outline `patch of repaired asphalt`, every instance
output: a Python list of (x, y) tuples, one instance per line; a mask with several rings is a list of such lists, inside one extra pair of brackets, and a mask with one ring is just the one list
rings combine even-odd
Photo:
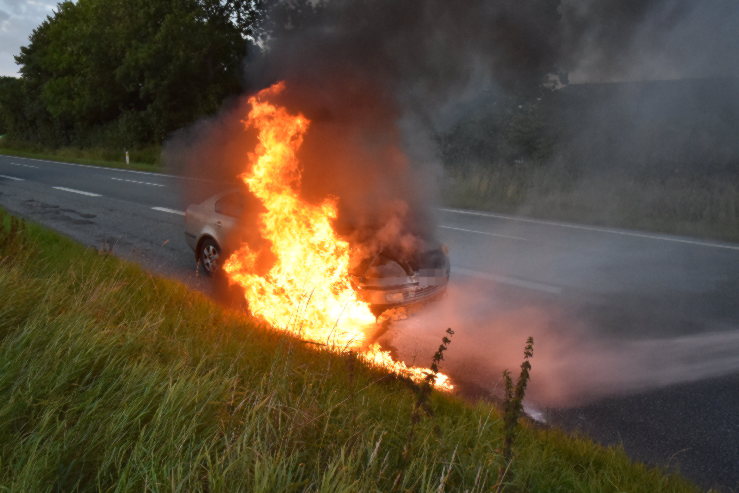
[(96, 214), (84, 213), (72, 209), (60, 207), (60, 206), (39, 201), (35, 199), (26, 199), (21, 204), (33, 215), (53, 220), (70, 223), (76, 225), (92, 225), (96, 223), (90, 219), (96, 218)]

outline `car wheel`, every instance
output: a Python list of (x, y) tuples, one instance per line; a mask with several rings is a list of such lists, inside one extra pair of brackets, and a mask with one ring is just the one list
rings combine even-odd
[(217, 271), (219, 267), (219, 259), (221, 252), (219, 245), (211, 238), (207, 238), (202, 241), (199, 250), (199, 261), (207, 275), (214, 275)]

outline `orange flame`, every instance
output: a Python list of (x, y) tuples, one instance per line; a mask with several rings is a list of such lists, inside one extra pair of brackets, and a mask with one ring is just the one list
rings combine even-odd
[[(284, 108), (269, 101), (285, 89), (281, 81), (249, 98), (250, 110), (245, 125), (257, 130), (259, 142), (254, 152), (249, 154), (250, 170), (239, 176), (267, 210), (260, 215), (260, 235), (271, 243), (270, 249), (276, 261), (265, 275), (258, 275), (255, 270), (258, 253), (245, 244), (229, 257), (222, 267), (231, 281), (241, 286), (252, 314), (278, 329), (290, 332), (304, 339), (323, 344), (334, 350), (358, 350), (368, 362), (384, 367), (418, 381), (424, 378), (428, 370), (410, 367), (396, 361), (376, 344), (363, 348), (366, 336), (376, 325), (376, 320), (367, 303), (361, 300), (350, 281), (350, 244), (336, 236), (332, 223), (337, 215), (337, 198), (329, 197), (317, 206), (301, 200), (298, 192), (301, 176), (301, 168), (296, 154), (310, 125), (310, 121), (302, 115), (292, 115)], [(452, 386), (444, 375), (438, 375), (436, 388), (450, 390)]]

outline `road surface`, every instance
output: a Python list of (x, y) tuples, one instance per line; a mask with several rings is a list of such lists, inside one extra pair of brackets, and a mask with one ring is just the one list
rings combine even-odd
[[(634, 458), (678, 470), (703, 485), (739, 488), (739, 244), (546, 221), (496, 214), (440, 208), (437, 212), (440, 238), (451, 248), (452, 282), (449, 295), (428, 313), (397, 324), (397, 348), (431, 340), (417, 328), (434, 317), (437, 324), (455, 323), (457, 334), (449, 352), (450, 371), (464, 381), (470, 374), (490, 379), (498, 378), (501, 365), (512, 369), (527, 334), (535, 335), (537, 344), (533, 371), (531, 412), (550, 423), (583, 432), (603, 443), (621, 443)], [(207, 292), (209, 281), (196, 275), (193, 257), (183, 238), (183, 186), (193, 179), (170, 175), (79, 165), (0, 155), (0, 205), (13, 213), (35, 220), (90, 246), (112, 245), (114, 253)]]

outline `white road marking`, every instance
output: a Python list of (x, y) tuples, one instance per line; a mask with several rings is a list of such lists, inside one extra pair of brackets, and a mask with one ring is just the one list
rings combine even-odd
[(165, 185), (156, 183), (138, 181), (134, 180), (125, 179), (119, 178), (114, 178), (114, 177), (110, 179), (112, 180), (119, 181), (137, 184), (160, 187), (165, 187)]
[(80, 194), (82, 195), (94, 197), (99, 197), (103, 195), (95, 193), (64, 187), (52, 187), (52, 188), (63, 191)]
[[(92, 165), (72, 163), (34, 158), (21, 158), (23, 159), (46, 163), (88, 168), (98, 169), (111, 172), (121, 172), (139, 174), (156, 176), (188, 180), (216, 183), (222, 183), (215, 180), (182, 176), (164, 173), (139, 171), (121, 168)], [(0, 156), (10, 156), (0, 153)], [(26, 165), (32, 167), (34, 166)]]
[(452, 272), (475, 278), (483, 279), (522, 288), (529, 289), (554, 294), (560, 294), (562, 290), (562, 287), (537, 282), (529, 281), (512, 277), (492, 274), (479, 271), (462, 268), (456, 268), (452, 267)]
[(24, 179), (16, 177), (5, 175), (0, 175), (0, 178), (3, 178), (16, 181), (25, 181)]
[(650, 234), (619, 230), (592, 226), (587, 226), (561, 222), (544, 220), (540, 220), (500, 214), (477, 211), (445, 208), (438, 208), (443, 212), (501, 219), (519, 222), (537, 224), (570, 229), (583, 230), (632, 237), (655, 240), (665, 241), (699, 246), (732, 250), (739, 251), (739, 245), (724, 244), (706, 241), (693, 240), (654, 234)]
[(15, 162), (11, 162), (7, 164), (9, 164), (15, 166), (25, 167), (30, 168), (38, 168), (38, 166), (36, 166), (20, 163)]
[(151, 209), (163, 212), (180, 215), (184, 217), (185, 213), (186, 212), (173, 209), (162, 207), (152, 207)]
[(177, 178), (185, 178), (180, 176), (162, 173), (140, 171), (121, 168), (92, 165), (73, 163), (34, 158), (23, 158), (23, 159), (46, 163), (57, 164), (69, 166), (100, 169), (106, 171), (123, 172), (139, 174), (170, 177)]
[(472, 233), (502, 238), (506, 239), (526, 241), (526, 238), (515, 236), (488, 232), (469, 229), (453, 227), (452, 226), (440, 225), (439, 228), (462, 232)]

